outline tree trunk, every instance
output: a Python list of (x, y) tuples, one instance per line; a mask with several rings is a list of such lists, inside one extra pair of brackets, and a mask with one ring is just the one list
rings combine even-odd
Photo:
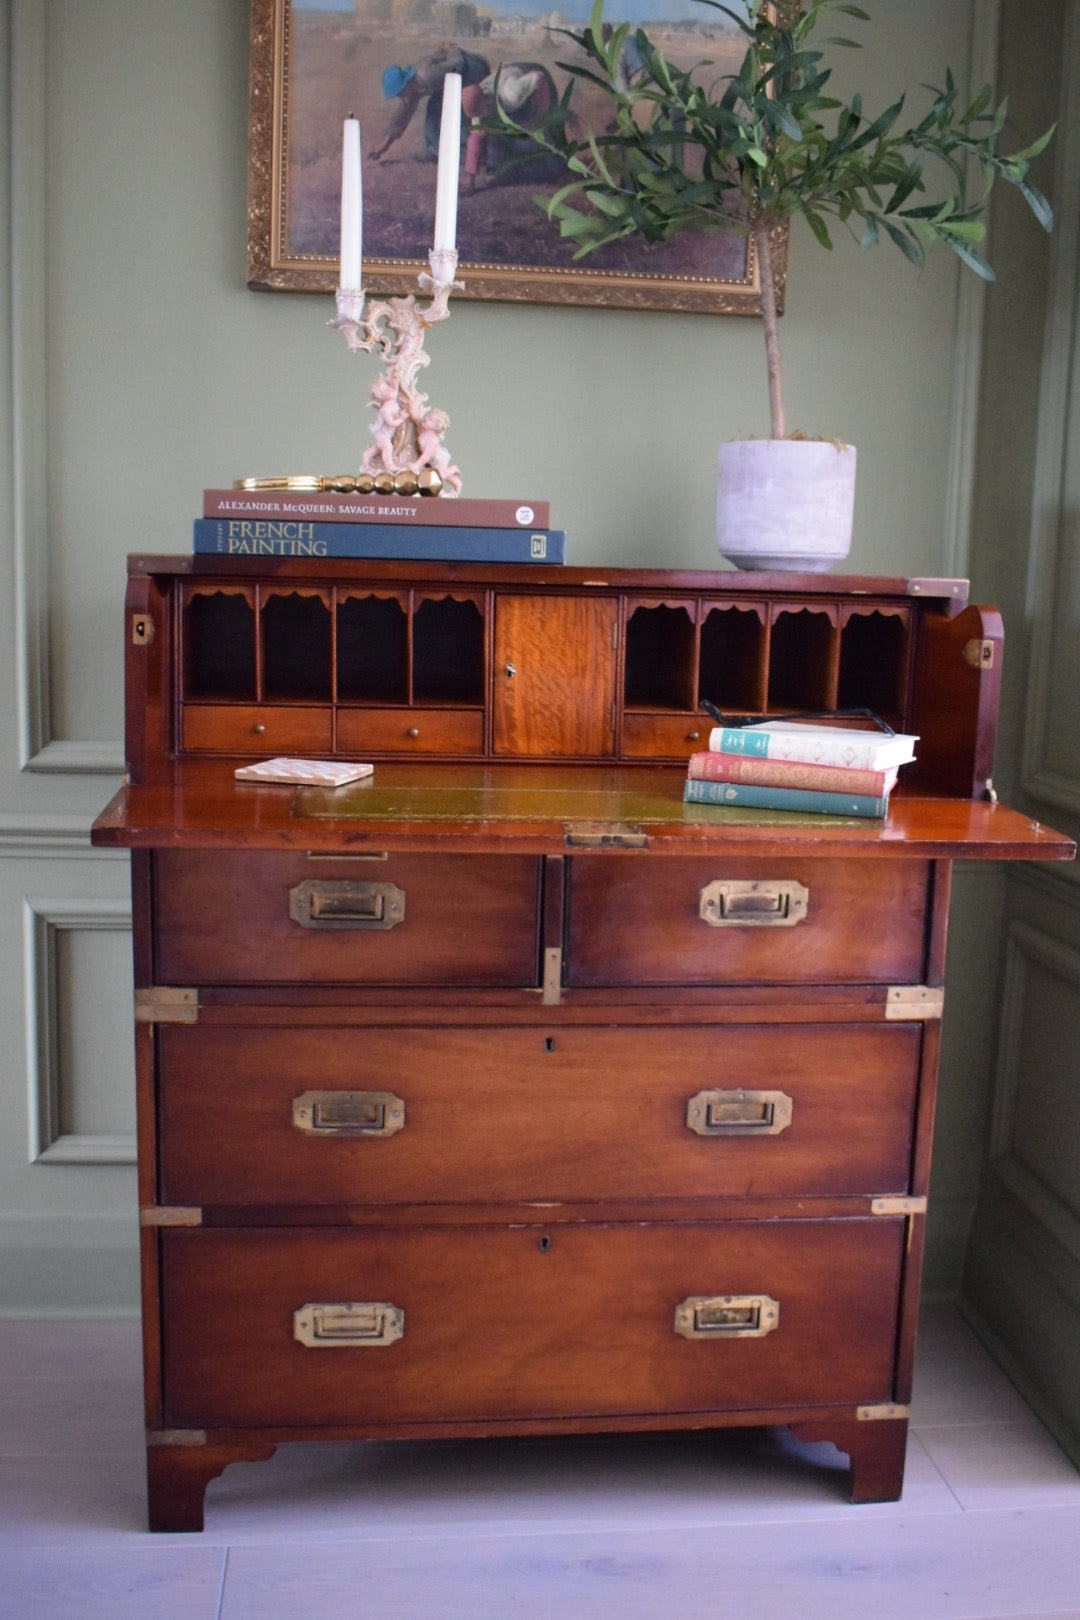
[(778, 317), (769, 222), (760, 220), (754, 227), (753, 237), (757, 251), (766, 352), (770, 410), (771, 434), (772, 439), (786, 438), (786, 430), (782, 390), (781, 363), (778, 335)]

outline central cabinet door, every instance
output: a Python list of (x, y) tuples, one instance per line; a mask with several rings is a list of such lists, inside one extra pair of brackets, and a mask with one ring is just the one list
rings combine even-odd
[(572, 596), (500, 596), (496, 607), (493, 712), (493, 750), (496, 755), (529, 756), (611, 756), (614, 752), (618, 611), (615, 599)]

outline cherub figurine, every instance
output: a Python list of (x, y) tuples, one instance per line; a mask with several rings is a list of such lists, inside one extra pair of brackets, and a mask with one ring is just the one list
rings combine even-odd
[(449, 417), (445, 411), (435, 407), (423, 417), (417, 427), (417, 457), (410, 465), (411, 472), (418, 473), (428, 466), (441, 476), (444, 491), (452, 495), (460, 495), (462, 484), (460, 470), (451, 462), (449, 454), (442, 444), (442, 436), (449, 424)]
[(365, 471), (381, 463), (382, 470), (393, 472), (404, 470), (404, 462), (399, 466), (400, 455), (395, 449), (395, 438), (410, 419), (410, 414), (394, 371), (389, 371), (376, 377), (372, 385), (372, 404), (377, 410), (376, 418), (370, 427), (376, 443), (365, 451), (362, 464)]

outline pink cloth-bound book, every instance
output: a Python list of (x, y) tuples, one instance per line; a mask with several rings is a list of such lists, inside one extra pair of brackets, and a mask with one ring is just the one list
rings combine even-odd
[(688, 775), (691, 779), (806, 789), (882, 797), (890, 792), (897, 778), (898, 766), (875, 770), (717, 752), (703, 751), (690, 756)]

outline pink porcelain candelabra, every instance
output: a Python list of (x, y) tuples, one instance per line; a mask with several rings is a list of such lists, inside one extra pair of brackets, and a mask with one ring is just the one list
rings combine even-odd
[(450, 419), (444, 410), (429, 408), (427, 396), (418, 387), (419, 372), (431, 362), (423, 344), (427, 328), (449, 318), (449, 293), (464, 286), (455, 279), (457, 252), (436, 248), (429, 253), (431, 273), (421, 272), (418, 278), (421, 291), (431, 296), (427, 307), (420, 307), (415, 294), (367, 303), (365, 292), (338, 287), (336, 328), (342, 332), (350, 351), (377, 352), (383, 368), (372, 384), (370, 403), (376, 414), (371, 430), (375, 442), (363, 453), (362, 473), (376, 478), (378, 487), (404, 494), (422, 490), (447, 496), (460, 495), (462, 479), (442, 441)]

